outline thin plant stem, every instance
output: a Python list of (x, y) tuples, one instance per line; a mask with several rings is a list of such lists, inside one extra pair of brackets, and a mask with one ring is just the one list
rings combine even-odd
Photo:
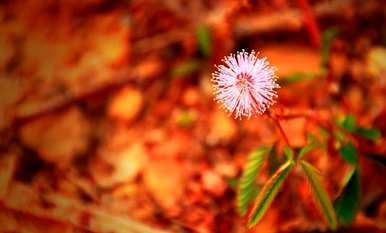
[(304, 15), (304, 22), (313, 46), (319, 49), (321, 42), (320, 30), (316, 19), (308, 0), (298, 0), (297, 2)]
[(274, 118), (273, 119), (279, 130), (287, 145), (290, 147), (289, 139), (288, 138), (279, 120), (280, 119)]
[(282, 136), (287, 145), (287, 146), (291, 147), (289, 141), (289, 140), (280, 122), (280, 121), (275, 115), (270, 112), (268, 112), (268, 116), (272, 119), (278, 128), (280, 133)]

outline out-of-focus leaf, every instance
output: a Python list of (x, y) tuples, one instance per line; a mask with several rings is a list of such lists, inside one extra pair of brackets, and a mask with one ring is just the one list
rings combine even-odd
[(336, 200), (334, 204), (337, 216), (339, 220), (342, 224), (347, 225), (352, 223), (359, 209), (360, 199), (361, 194), (360, 185), (360, 178), (358, 170), (355, 168), (346, 176), (342, 191)]
[[(246, 203), (245, 209), (242, 210), (245, 212), (241, 212), (241, 210), (239, 207), (239, 212), (241, 216), (244, 216), (247, 212), (248, 208), (250, 207), (251, 201), (255, 199), (258, 194), (260, 190), (261, 186), (256, 185), (252, 186), (251, 187), (248, 191), (247, 195), (244, 196), (248, 199), (248, 203)], [(248, 198), (247, 196), (248, 194)]]
[(359, 127), (355, 129), (354, 134), (358, 135), (371, 140), (375, 140), (379, 138), (381, 135), (380, 131), (378, 129), (372, 128), (365, 128)]
[(268, 154), (268, 158), (269, 170), (268, 169), (269, 175), (271, 175), (279, 168), (281, 164), (283, 164), (285, 160), (286, 159), (281, 156), (278, 156), (276, 148), (276, 146), (274, 145)]
[(239, 187), (237, 193), (237, 206), (239, 211), (242, 216), (247, 212), (248, 206), (252, 197), (256, 192), (255, 188), (256, 186), (255, 181), (256, 183), (256, 177), (258, 173), (265, 158), (265, 154), (269, 152), (269, 148), (261, 147), (250, 154), (248, 158), (247, 163), (245, 164), (243, 173), (239, 183)]
[(372, 153), (368, 153), (370, 154), (366, 154), (366, 158), (367, 157), (386, 167), (386, 156), (380, 154)]
[(193, 73), (199, 69), (200, 65), (200, 63), (196, 60), (192, 60), (194, 59), (187, 61), (180, 64), (176, 66), (172, 69), (171, 74), (174, 77), (181, 77), (189, 75)]
[[(372, 47), (368, 53), (367, 58), (367, 68), (370, 74), (375, 77), (382, 77), (382, 72), (383, 74), (386, 70), (386, 58), (385, 60), (386, 54), (386, 47), (382, 47), (378, 46), (380, 47)], [(385, 35), (386, 37), (386, 31), (385, 33), (384, 37)]]
[(179, 113), (176, 120), (178, 125), (182, 127), (189, 127), (194, 121), (196, 117), (196, 114), (194, 112), (188, 111), (183, 111)]
[(312, 165), (303, 160), (300, 163), (307, 177), (314, 195), (317, 201), (319, 207), (323, 215), (327, 221), (331, 229), (334, 230), (337, 228), (337, 221), (336, 214), (334, 210), (333, 206), (327, 192), (323, 187), (321, 183), (318, 170), (312, 166)]
[(323, 136), (321, 137), (325, 139), (328, 138), (328, 137), (330, 134), (328, 130), (322, 127), (319, 128), (320, 135)]
[(310, 152), (315, 148), (317, 147), (317, 144), (315, 143), (310, 143), (312, 144), (308, 144), (302, 148), (301, 149), (298, 156), (299, 159), (302, 159), (304, 156), (305, 155)]
[(307, 133), (307, 141), (308, 143), (319, 142), (319, 140), (312, 134), (311, 133)]
[(346, 129), (347, 131), (352, 132), (355, 130), (356, 126), (356, 119), (355, 115), (350, 114), (348, 115), (344, 118), (344, 119), (342, 123), (342, 127)]
[(227, 178), (227, 183), (229, 187), (235, 190), (236, 190), (239, 184), (239, 179), (237, 178), (229, 178), (228, 180)]
[(295, 73), (293, 74), (278, 80), (280, 86), (286, 86), (297, 83), (298, 82), (315, 78), (316, 76), (317, 78), (317, 74), (313, 73)]
[(284, 153), (287, 159), (288, 160), (292, 160), (294, 157), (294, 153), (292, 149), (290, 147), (286, 146), (284, 149)]
[(257, 197), (248, 219), (248, 227), (252, 227), (258, 223), (261, 219), (274, 199), (283, 183), (286, 178), (294, 166), (294, 160), (289, 160), (278, 169), (262, 188), (259, 193)]
[(207, 57), (210, 56), (212, 51), (210, 31), (208, 27), (204, 25), (202, 25), (197, 28), (196, 35), (199, 48), (199, 49), (203, 55)]
[(341, 147), (339, 151), (341, 156), (348, 162), (353, 165), (357, 165), (358, 161), (357, 155), (357, 151), (354, 145), (351, 141), (349, 141)]
[(334, 136), (336, 139), (337, 140), (340, 142), (342, 142), (346, 141), (346, 136), (344, 132), (340, 130), (336, 130), (332, 133), (334, 133)]
[(321, 62), (322, 68), (326, 69), (328, 65), (330, 55), (330, 51), (331, 43), (338, 33), (338, 30), (334, 28), (332, 28), (325, 31), (324, 32), (322, 36), (321, 53)]
[(375, 128), (371, 128), (357, 127), (356, 124), (356, 118), (354, 115), (350, 114), (343, 119), (343, 120), (338, 122), (338, 125), (347, 130), (348, 132), (353, 133), (357, 135), (371, 140), (375, 140), (379, 138), (381, 135), (380, 131), (379, 130)]
[(308, 135), (308, 144), (301, 148), (298, 155), (298, 159), (302, 159), (304, 156), (305, 155), (317, 147), (320, 146), (320, 142), (312, 135)]

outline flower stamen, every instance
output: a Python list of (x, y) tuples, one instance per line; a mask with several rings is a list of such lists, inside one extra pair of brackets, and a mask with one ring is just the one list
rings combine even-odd
[(255, 52), (248, 53), (244, 51), (236, 53), (236, 55), (232, 54), (224, 58), (223, 61), (226, 64), (216, 66), (217, 70), (212, 75), (212, 80), (214, 91), (216, 101), (222, 104), (223, 108), (235, 116), (235, 118), (248, 117), (261, 114), (272, 105), (273, 105), (277, 96), (276, 91), (279, 86), (276, 82), (275, 70), (266, 60), (266, 58), (257, 58)]

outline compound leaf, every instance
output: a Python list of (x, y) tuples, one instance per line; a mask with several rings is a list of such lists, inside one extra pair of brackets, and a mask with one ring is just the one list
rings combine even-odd
[(354, 134), (361, 136), (370, 140), (375, 140), (382, 136), (379, 130), (375, 128), (365, 128), (359, 127), (355, 129)]
[(341, 223), (348, 225), (352, 223), (359, 209), (360, 198), (361, 194), (360, 183), (360, 178), (359, 173), (357, 169), (354, 169), (347, 175), (342, 191), (336, 200), (334, 204), (337, 216)]
[(321, 183), (318, 170), (306, 161), (302, 160), (300, 163), (302, 168), (306, 175), (310, 184), (312, 190), (317, 202), (320, 209), (323, 215), (327, 221), (331, 229), (334, 230), (337, 228), (337, 221), (336, 214), (334, 210), (333, 206), (330, 200), (327, 192), (323, 187)]
[(348, 162), (353, 165), (355, 165), (358, 163), (357, 152), (357, 151), (354, 145), (350, 140), (349, 142), (348, 142), (342, 146), (339, 150), (340, 155)]
[(255, 185), (256, 177), (258, 173), (265, 158), (265, 154), (269, 152), (269, 148), (263, 147), (257, 149), (250, 154), (244, 167), (243, 173), (241, 178), (239, 184), (237, 192), (237, 206), (240, 214), (243, 215), (247, 212), (248, 206), (253, 196), (256, 191)]
[(271, 204), (278, 192), (284, 181), (294, 166), (294, 160), (289, 160), (284, 164), (276, 171), (262, 188), (259, 193), (252, 209), (249, 216), (248, 227), (252, 227), (258, 223), (264, 215), (268, 208)]

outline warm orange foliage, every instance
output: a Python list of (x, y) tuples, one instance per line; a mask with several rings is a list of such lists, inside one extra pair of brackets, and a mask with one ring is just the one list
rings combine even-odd
[[(269, 159), (256, 183), (262, 185), (279, 162), (285, 143), (271, 119), (265, 116), (239, 121), (229, 116), (214, 102), (210, 79), (214, 63), (218, 64), (222, 57), (239, 49), (256, 50), (276, 67), (281, 87), (277, 105), (270, 113), (279, 119), (291, 145), (298, 149), (305, 145), (308, 132), (323, 140), (324, 136), (320, 129), (332, 130), (336, 120), (350, 113), (356, 115), (358, 124), (379, 129), (383, 136), (374, 141), (355, 139), (361, 164), (362, 194), (361, 210), (352, 226), (338, 232), (386, 232), (386, 198), (385, 167), (367, 157), (374, 154), (385, 164), (386, 146), (386, 85), (384, 4), (380, 0), (354, 1), (226, 0), (211, 1), (155, 0), (110, 1), (106, 0), (12, 0), (0, 2), (0, 232), (93, 232), (98, 233), (141, 232), (248, 232), (244, 219), (239, 217), (235, 204), (235, 188), (247, 154), (260, 145), (275, 146), (278, 156)], [(316, 208), (304, 177), (295, 169), (261, 223), (249, 232), (298, 232), (325, 231), (327, 227)], [(325, 147), (314, 150), (307, 157), (322, 173), (324, 184), (331, 198), (336, 198), (349, 165), (336, 153), (337, 145), (330, 140)], [(323, 58), (315, 41), (321, 32), (332, 27), (339, 28), (339, 35), (332, 40), (327, 63), (322, 67)], [(312, 4), (304, 19), (304, 7), (299, 7), (298, 2)], [(315, 17), (318, 24), (308, 22)]]

